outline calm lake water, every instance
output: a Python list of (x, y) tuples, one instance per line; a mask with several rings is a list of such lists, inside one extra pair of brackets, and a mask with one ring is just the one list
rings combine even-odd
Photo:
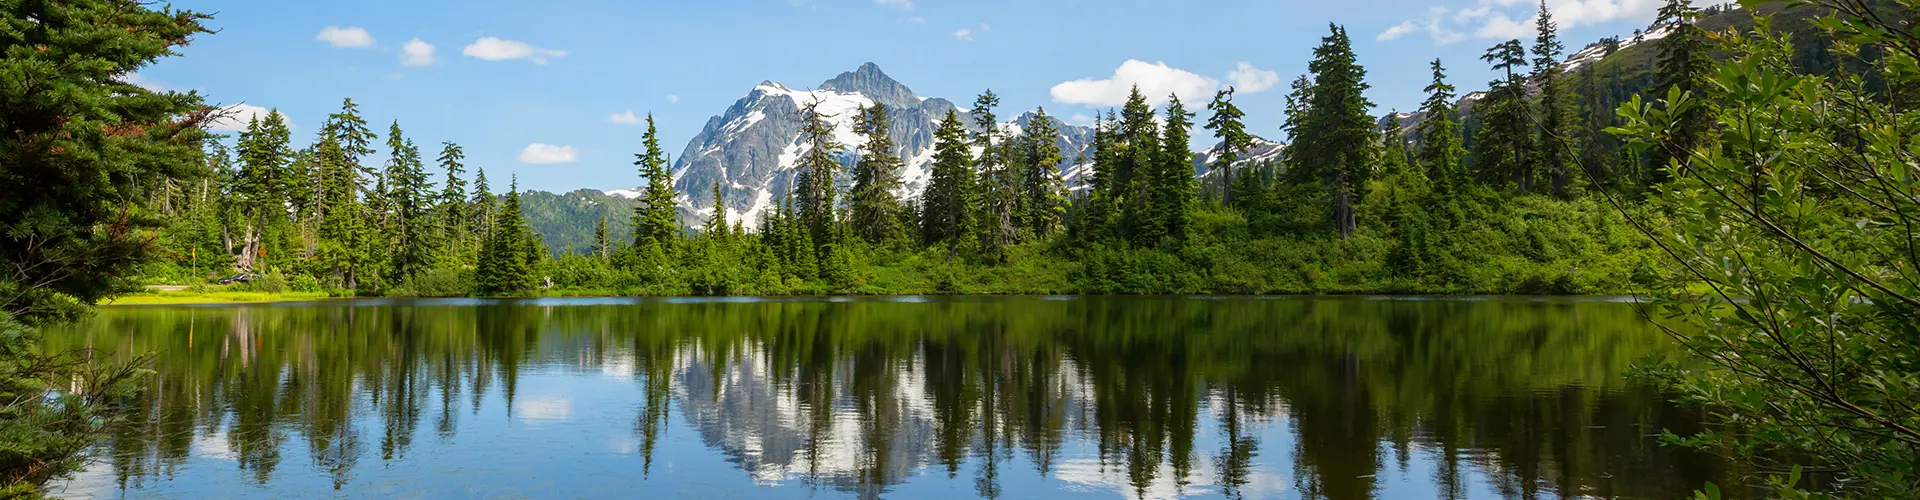
[(84, 324), (46, 334), (50, 349), (94, 348), (114, 359), (157, 352), (157, 366), (129, 422), (101, 446), (94, 466), (54, 493), (71, 497), (206, 498), (1043, 498), (1680, 498), (1709, 479), (1725, 485), (1730, 474), (1707, 456), (1660, 447), (1660, 429), (1695, 430), (1700, 415), (1630, 383), (1623, 373), (1638, 360), (1677, 353), (1623, 301), (1553, 299), (1209, 298), (1019, 298), (751, 299), (609, 299), (361, 301), (219, 307), (109, 307)]

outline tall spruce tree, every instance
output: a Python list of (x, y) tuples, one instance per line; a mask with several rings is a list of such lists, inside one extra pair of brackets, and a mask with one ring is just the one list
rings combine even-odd
[(1475, 106), (1482, 125), (1476, 134), (1472, 150), (1473, 168), (1481, 182), (1496, 186), (1510, 181), (1519, 192), (1528, 192), (1532, 187), (1535, 174), (1533, 147), (1534, 137), (1529, 131), (1530, 121), (1524, 82), (1516, 69), (1527, 66), (1525, 47), (1517, 40), (1509, 40), (1489, 48), (1480, 59), (1490, 62), (1494, 70), (1504, 72), (1505, 78), (1491, 82), (1487, 96)]
[(521, 294), (533, 291), (536, 287), (533, 265), (538, 257), (533, 250), (533, 236), (522, 213), (516, 175), (503, 199), (494, 223), (494, 230), (489, 238), (476, 267), (476, 292), (481, 295), (498, 295)]
[(1358, 227), (1354, 209), (1359, 190), (1373, 171), (1371, 150), (1374, 144), (1373, 121), (1367, 110), (1373, 105), (1362, 95), (1367, 88), (1364, 68), (1357, 63), (1346, 30), (1340, 26), (1330, 24), (1330, 33), (1314, 51), (1315, 58), (1308, 66), (1314, 77), (1303, 118), (1295, 130), (1294, 154), (1299, 157), (1301, 171), (1298, 176), (1323, 182), (1332, 199), (1334, 230), (1344, 238), (1352, 236)]
[(436, 246), (433, 240), (434, 229), (431, 214), (433, 206), (432, 185), (427, 176), (419, 150), (410, 139), (405, 139), (396, 120), (392, 126), (390, 135), (393, 151), (387, 167), (386, 175), (389, 192), (386, 197), (393, 211), (390, 232), (395, 244), (392, 265), (396, 281), (410, 279), (434, 264)]
[(922, 241), (928, 245), (946, 244), (953, 255), (973, 231), (974, 219), (972, 207), (975, 177), (972, 171), (972, 156), (966, 128), (956, 112), (949, 110), (935, 131), (935, 152), (928, 183), (922, 198), (920, 229)]
[[(1690, 94), (1703, 103), (1713, 60), (1709, 56), (1705, 33), (1696, 23), (1701, 13), (1687, 0), (1668, 0), (1658, 12), (1657, 24), (1667, 23), (1672, 31), (1658, 40), (1655, 66), (1658, 92), (1654, 92), (1654, 98), (1664, 98), (1668, 89)], [(1693, 106), (1682, 111), (1677, 117), (1677, 125), (1665, 139), (1649, 152), (1654, 165), (1647, 170), (1642, 182), (1649, 185), (1658, 185), (1670, 179), (1668, 168), (1675, 162), (1684, 168), (1688, 155), (1706, 142), (1710, 127), (1710, 111), (1701, 106)]]
[(349, 98), (344, 98), (341, 110), (330, 115), (321, 128), (321, 134), (331, 138), (340, 146), (342, 158), (346, 163), (355, 167), (354, 178), (356, 182), (374, 177), (376, 173), (369, 167), (361, 165), (361, 161), (374, 152), (373, 143), (377, 136), (361, 116), (357, 105)]
[(264, 267), (269, 245), (279, 239), (280, 233), (287, 231), (286, 207), (292, 182), (290, 136), (283, 117), (274, 109), (263, 119), (255, 117), (236, 142), (241, 166), (235, 180), (235, 189), (244, 217), (241, 233), (242, 247), (235, 266), (245, 269)]
[(666, 157), (659, 141), (653, 117), (649, 112), (647, 120), (647, 128), (643, 136), (644, 152), (635, 154), (635, 164), (645, 185), (639, 205), (635, 207), (632, 222), (635, 248), (655, 247), (664, 251), (670, 249), (679, 236), (679, 226), (677, 222), (677, 208)]
[(820, 102), (816, 100), (803, 104), (800, 113), (800, 140), (806, 144), (806, 152), (801, 155), (793, 188), (798, 207), (798, 215), (815, 248), (816, 257), (820, 257), (825, 245), (832, 243), (835, 236), (837, 185), (841, 165), (838, 157), (845, 147), (833, 139), (833, 127), (828, 116), (819, 109)]
[(1159, 128), (1152, 109), (1136, 85), (1121, 110), (1119, 129), (1114, 146), (1117, 164), (1116, 170), (1117, 197), (1115, 201), (1120, 205), (1120, 232), (1136, 243), (1144, 239), (1143, 233), (1156, 232), (1150, 191), (1162, 153), (1159, 147)]
[(1462, 144), (1453, 106), (1455, 88), (1446, 82), (1445, 69), (1438, 58), (1431, 63), (1432, 81), (1425, 89), (1428, 95), (1421, 108), (1424, 119), (1420, 125), (1417, 159), (1430, 181), (1434, 191), (1441, 193), (1451, 193), (1464, 186), (1469, 180), (1464, 164), (1466, 151)]
[(973, 137), (974, 146), (982, 150), (974, 164), (980, 178), (976, 183), (978, 196), (975, 211), (981, 217), (977, 220), (981, 249), (987, 257), (997, 261), (1004, 261), (1004, 249), (1013, 243), (1018, 233), (1015, 218), (1019, 196), (1017, 179), (1008, 164), (1008, 153), (994, 109), (1000, 104), (999, 96), (988, 90), (977, 97), (970, 114), (975, 126)]
[(702, 229), (701, 235), (709, 240), (718, 241), (724, 240), (727, 236), (728, 228), (724, 185), (716, 179), (712, 189), (712, 196), (713, 201), (712, 210), (705, 225)]
[(1212, 130), (1219, 141), (1221, 150), (1209, 167), (1220, 180), (1222, 205), (1233, 206), (1233, 195), (1232, 190), (1235, 164), (1253, 146), (1252, 135), (1247, 132), (1243, 121), (1245, 113), (1232, 102), (1236, 91), (1232, 86), (1217, 92), (1208, 109), (1213, 112), (1204, 127)]
[(1042, 107), (1037, 109), (1018, 145), (1021, 168), (1019, 173), (1022, 185), (1021, 224), (1026, 234), (1037, 239), (1043, 239), (1058, 231), (1064, 220), (1067, 207), (1067, 191), (1059, 166), (1063, 160), (1058, 141), (1060, 134), (1058, 126)]
[(900, 172), (903, 162), (897, 154), (897, 147), (891, 136), (891, 120), (887, 106), (881, 103), (861, 108), (857, 116), (854, 131), (867, 139), (860, 149), (860, 156), (853, 169), (853, 184), (850, 202), (849, 221), (857, 235), (869, 243), (876, 244), (903, 237), (899, 218), (904, 209), (894, 194), (901, 188)]
[(1545, 2), (1541, 0), (1536, 18), (1536, 41), (1532, 48), (1533, 60), (1533, 84), (1539, 89), (1535, 151), (1537, 156), (1534, 163), (1547, 170), (1555, 195), (1568, 196), (1573, 180), (1568, 162), (1578, 153), (1573, 152), (1571, 102), (1566, 83), (1562, 77), (1562, 67), (1559, 61), (1565, 46), (1558, 38), (1557, 27)]
[(491, 240), (492, 229), (496, 213), (497, 201), (495, 195), (491, 191), (484, 167), (477, 168), (471, 199), (468, 204), (468, 215), (475, 230), (473, 236), (476, 241), (483, 243)]
[(595, 233), (595, 239), (594, 256), (603, 261), (607, 260), (611, 257), (613, 243), (608, 228), (608, 220), (607, 216), (603, 215), (598, 218)]
[(1151, 189), (1151, 221), (1158, 226), (1150, 232), (1152, 238), (1145, 241), (1146, 245), (1159, 245), (1170, 242), (1177, 244), (1187, 238), (1188, 209), (1196, 195), (1194, 161), (1190, 143), (1190, 135), (1193, 113), (1186, 110), (1177, 95), (1171, 95), (1165, 112), (1166, 122), (1159, 144), (1160, 152)]
[(448, 262), (458, 265), (472, 262), (469, 249), (473, 244), (470, 234), (469, 210), (467, 204), (466, 181), (464, 177), (464, 151), (457, 143), (443, 142), (441, 151), (437, 159), (439, 166), (447, 174), (436, 203), (436, 217), (440, 224), (442, 254)]

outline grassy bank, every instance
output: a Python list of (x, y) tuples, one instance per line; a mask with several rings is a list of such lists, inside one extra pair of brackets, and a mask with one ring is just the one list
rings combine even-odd
[(201, 291), (181, 290), (179, 291), (150, 291), (120, 296), (102, 305), (169, 305), (278, 302), (321, 300), (330, 298), (327, 292), (273, 292), (222, 290), (207, 290)]

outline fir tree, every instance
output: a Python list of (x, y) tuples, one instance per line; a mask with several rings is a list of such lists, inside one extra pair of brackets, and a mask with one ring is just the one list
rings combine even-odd
[(876, 102), (873, 106), (862, 108), (857, 116), (854, 131), (867, 139), (860, 152), (860, 157), (853, 169), (853, 185), (850, 202), (849, 219), (857, 235), (869, 243), (877, 244), (901, 237), (900, 214), (903, 210), (894, 193), (900, 189), (899, 171), (903, 166), (890, 132), (891, 121), (887, 106)]
[(1066, 189), (1059, 165), (1063, 160), (1057, 140), (1060, 135), (1056, 124), (1043, 108), (1037, 108), (1019, 144), (1022, 169), (1019, 173), (1022, 183), (1021, 224), (1027, 234), (1035, 238), (1046, 238), (1059, 229), (1064, 220), (1067, 206)]
[(1190, 140), (1191, 120), (1194, 114), (1186, 110), (1177, 95), (1170, 95), (1166, 111), (1166, 123), (1159, 145), (1161, 149), (1153, 181), (1150, 207), (1153, 213), (1149, 221), (1158, 226), (1147, 233), (1150, 237), (1143, 242), (1147, 245), (1158, 245), (1164, 242), (1178, 243), (1187, 237), (1188, 208), (1195, 196), (1195, 182)]
[(713, 186), (712, 198), (713, 202), (712, 213), (702, 231), (702, 236), (714, 241), (723, 241), (726, 237), (728, 232), (727, 217), (727, 210), (725, 202), (725, 192), (723, 184), (716, 180)]
[(974, 178), (971, 165), (972, 156), (965, 126), (954, 111), (949, 110), (936, 129), (934, 159), (928, 183), (922, 199), (921, 236), (926, 245), (947, 244), (952, 254), (973, 229), (972, 197)]
[(663, 250), (670, 249), (678, 237), (677, 208), (666, 157), (661, 147), (652, 115), (648, 114), (648, 125), (643, 137), (644, 152), (635, 155), (639, 173), (645, 185), (639, 206), (635, 207), (632, 224), (635, 247), (654, 247)]
[(321, 128), (321, 134), (334, 140), (340, 147), (343, 160), (356, 168), (353, 179), (357, 182), (361, 179), (372, 178), (375, 174), (370, 167), (361, 166), (361, 160), (374, 152), (372, 145), (377, 136), (369, 127), (359, 113), (357, 105), (349, 98), (344, 98), (341, 111), (330, 115)]
[[(1709, 56), (1705, 33), (1696, 24), (1700, 12), (1687, 0), (1669, 0), (1658, 12), (1656, 24), (1670, 23), (1672, 31), (1657, 42), (1658, 52), (1654, 69), (1658, 80), (1655, 98), (1664, 98), (1667, 89), (1676, 89), (1682, 93), (1689, 93), (1696, 99), (1704, 99), (1712, 61)], [(1694, 106), (1681, 112), (1678, 117), (1678, 125), (1667, 138), (1649, 153), (1655, 165), (1642, 181), (1650, 185), (1664, 183), (1668, 178), (1668, 165), (1678, 162), (1680, 168), (1686, 167), (1687, 156), (1706, 141), (1710, 126), (1708, 110), (1700, 106)]]
[(1215, 97), (1208, 107), (1213, 113), (1204, 127), (1215, 132), (1215, 136), (1220, 142), (1221, 151), (1214, 159), (1214, 163), (1208, 167), (1219, 175), (1223, 205), (1233, 206), (1233, 190), (1234, 164), (1253, 146), (1252, 135), (1247, 132), (1243, 121), (1245, 113), (1232, 102), (1235, 90), (1232, 86), (1217, 92)]
[(1509, 40), (1489, 48), (1480, 59), (1490, 62), (1494, 70), (1504, 72), (1505, 79), (1491, 82), (1487, 96), (1476, 108), (1482, 126), (1476, 135), (1473, 145), (1473, 167), (1481, 181), (1494, 186), (1510, 180), (1517, 190), (1524, 193), (1530, 191), (1534, 177), (1533, 134), (1528, 132), (1530, 121), (1525, 95), (1525, 86), (1515, 69), (1527, 66), (1525, 49), (1518, 40)]
[[(802, 105), (800, 116), (801, 127), (799, 140), (806, 143), (806, 152), (802, 154), (798, 162), (794, 189), (798, 215), (809, 237), (816, 246), (831, 243), (834, 232), (837, 188), (835, 184), (841, 167), (838, 157), (845, 146), (833, 140), (833, 125), (827, 121), (830, 117), (820, 112), (818, 100)], [(815, 247), (816, 257), (823, 249)]]
[(604, 215), (598, 218), (595, 233), (595, 246), (594, 251), (595, 257), (603, 261), (610, 258), (612, 254), (612, 241), (608, 229), (608, 218)]
[(1366, 70), (1357, 63), (1345, 28), (1330, 24), (1330, 33), (1315, 50), (1315, 58), (1308, 66), (1314, 76), (1301, 122), (1296, 125), (1294, 147), (1301, 171), (1295, 175), (1302, 179), (1314, 179), (1323, 182), (1332, 199), (1334, 228), (1341, 237), (1350, 237), (1358, 229), (1354, 211), (1355, 199), (1372, 170), (1368, 152), (1374, 143), (1373, 120), (1367, 113), (1372, 104), (1362, 95), (1368, 87), (1364, 80)]
[(447, 174), (437, 201), (437, 218), (440, 224), (442, 252), (452, 263), (470, 263), (468, 250), (472, 243), (467, 203), (466, 182), (462, 177), (464, 173), (464, 151), (457, 143), (443, 142), (441, 151), (437, 159), (439, 165)]
[(522, 214), (516, 178), (504, 198), (494, 224), (495, 229), (482, 252), (476, 270), (477, 293), (481, 295), (501, 295), (525, 293), (534, 290), (536, 286), (533, 265), (538, 257), (534, 250), (535, 241)]
[(1162, 153), (1158, 145), (1159, 133), (1153, 110), (1136, 85), (1122, 108), (1117, 141), (1114, 145), (1117, 164), (1116, 185), (1119, 195), (1115, 201), (1120, 208), (1120, 228), (1122, 233), (1135, 242), (1144, 240), (1143, 233), (1156, 233), (1151, 190)]
[(242, 248), (236, 265), (244, 270), (263, 266), (268, 243), (275, 239), (267, 233), (283, 231), (289, 186), (292, 182), (289, 166), (291, 153), (289, 143), (290, 135), (283, 118), (275, 111), (270, 111), (266, 119), (253, 118), (237, 142), (241, 166), (235, 180), (235, 193), (239, 196), (245, 223), (242, 233)]
[(1425, 89), (1428, 95), (1421, 108), (1424, 118), (1420, 126), (1418, 156), (1419, 165), (1425, 172), (1436, 192), (1449, 193), (1465, 185), (1468, 179), (1463, 163), (1466, 153), (1459, 134), (1459, 125), (1454, 119), (1455, 111), (1452, 106), (1455, 88), (1445, 81), (1445, 69), (1438, 58), (1431, 63), (1432, 81)]
[(386, 197), (393, 211), (390, 232), (394, 239), (393, 264), (396, 280), (410, 279), (433, 264), (436, 246), (430, 241), (433, 228), (430, 212), (433, 203), (431, 183), (428, 179), (418, 148), (410, 140), (405, 139), (396, 120), (391, 128), (390, 141), (393, 151), (387, 167), (386, 175), (389, 191)]
[(979, 177), (977, 184), (979, 206), (974, 210), (981, 217), (975, 222), (979, 224), (981, 248), (988, 257), (996, 261), (1004, 261), (1004, 248), (1012, 244), (1019, 232), (1014, 219), (1018, 201), (1018, 181), (1008, 164), (1005, 143), (1001, 138), (998, 121), (993, 109), (1000, 103), (999, 98), (990, 89), (977, 97), (970, 114), (976, 129), (973, 138), (976, 147), (981, 149), (980, 156), (975, 162)]
[(471, 199), (468, 204), (468, 216), (477, 230), (474, 235), (480, 243), (491, 241), (493, 224), (496, 214), (496, 199), (491, 191), (483, 166), (476, 169), (476, 176)]
[(1568, 195), (1572, 179), (1568, 163), (1573, 154), (1568, 150), (1572, 147), (1570, 102), (1559, 61), (1565, 45), (1558, 38), (1557, 27), (1546, 4), (1541, 0), (1536, 20), (1536, 41), (1531, 50), (1534, 56), (1532, 81), (1539, 90), (1538, 121), (1535, 164), (1546, 169), (1552, 183), (1554, 193), (1564, 196)]

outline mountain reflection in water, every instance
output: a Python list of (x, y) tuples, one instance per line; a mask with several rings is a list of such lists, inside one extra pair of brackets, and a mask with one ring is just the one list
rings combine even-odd
[(432, 497), (560, 497), (1163, 498), (1180, 496), (1270, 498), (1677, 498), (1709, 480), (1725, 485), (1740, 475), (1708, 457), (1660, 447), (1660, 429), (1695, 430), (1698, 414), (1627, 382), (1629, 364), (1674, 351), (1626, 302), (1507, 299), (1398, 301), (1361, 298), (1013, 298), (910, 299), (366, 301), (261, 306), (108, 308), (86, 323), (45, 335), (50, 349), (96, 348), (112, 360), (154, 351), (159, 360), (128, 421), (100, 446), (97, 464), (55, 493), (75, 497), (277, 497), (314, 495)]

